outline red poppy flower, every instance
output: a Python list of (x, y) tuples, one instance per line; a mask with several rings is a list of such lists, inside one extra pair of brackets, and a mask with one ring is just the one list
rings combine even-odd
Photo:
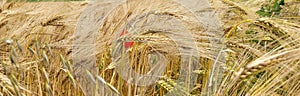
[[(134, 42), (123, 42), (123, 46), (125, 46), (125, 48), (129, 48), (133, 46)], [(123, 29), (120, 36), (122, 36), (129, 33), (128, 32), (128, 31), (124, 29)]]

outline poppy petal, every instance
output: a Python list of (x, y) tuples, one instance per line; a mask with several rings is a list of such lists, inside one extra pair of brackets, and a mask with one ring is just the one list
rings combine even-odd
[[(129, 48), (133, 46), (134, 42), (125, 42), (122, 44), (126, 47), (124, 48)], [(122, 36), (129, 33), (128, 32), (128, 31), (124, 30), (126, 29), (123, 29), (120, 36)]]

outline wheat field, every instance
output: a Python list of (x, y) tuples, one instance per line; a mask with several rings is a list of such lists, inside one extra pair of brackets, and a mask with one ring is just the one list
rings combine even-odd
[[(99, 0), (99, 2), (89, 1), (47, 2), (29, 2), (2, 0), (0, 4), (0, 96), (93, 96), (181, 96), (297, 96), (300, 92), (300, 39), (300, 0), (285, 0), (284, 5), (280, 5), (282, 0), (202, 0), (203, 2), (172, 0), (127, 0), (122, 3), (123, 0)], [(265, 12), (269, 8), (273, 9)]]

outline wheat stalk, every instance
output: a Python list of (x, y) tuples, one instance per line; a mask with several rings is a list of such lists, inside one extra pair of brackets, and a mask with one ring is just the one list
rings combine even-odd
[(279, 62), (286, 61), (290, 59), (295, 59), (300, 53), (300, 49), (295, 49), (287, 51), (286, 51), (272, 55), (265, 55), (261, 57), (246, 65), (245, 67), (241, 68), (236, 72), (235, 73), (233, 78), (240, 80), (242, 80), (251, 75), (253, 75), (253, 73), (257, 72), (268, 66), (270, 66), (270, 64), (275, 64), (273, 63)]

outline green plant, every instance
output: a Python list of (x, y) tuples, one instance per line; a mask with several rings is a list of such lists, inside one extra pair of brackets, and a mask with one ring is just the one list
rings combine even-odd
[(279, 0), (281, 1), (277, 0), (274, 0), (273, 4), (272, 5), (272, 0), (269, 0), (268, 4), (265, 6), (261, 7), (261, 9), (255, 12), (258, 14), (262, 17), (275, 17), (273, 16), (278, 17), (280, 14), (280, 12), (282, 8), (280, 7), (284, 5), (284, 0)]

